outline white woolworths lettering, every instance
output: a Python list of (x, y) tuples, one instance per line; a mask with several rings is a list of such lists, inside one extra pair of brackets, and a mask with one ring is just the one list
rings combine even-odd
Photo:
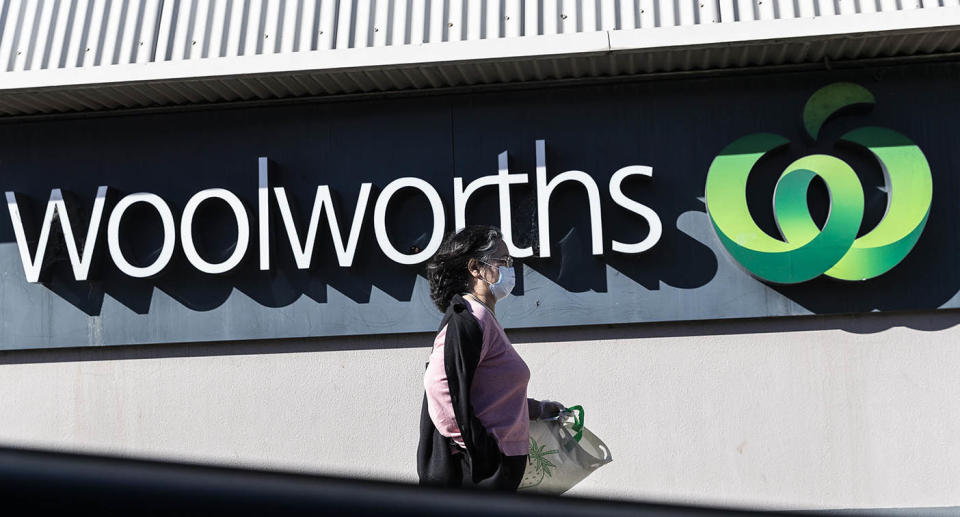
[[(442, 242), (445, 226), (445, 215), (442, 200), (434, 187), (420, 178), (404, 177), (390, 182), (380, 193), (374, 207), (374, 234), (381, 250), (390, 260), (407, 265), (421, 264), (434, 254)], [(249, 248), (250, 226), (247, 212), (239, 197), (226, 189), (208, 189), (196, 193), (186, 204), (181, 219), (181, 243), (188, 261), (200, 271), (211, 274), (221, 274), (236, 269)], [(176, 243), (176, 227), (171, 209), (162, 198), (152, 193), (136, 193), (123, 197), (110, 213), (107, 238), (110, 257), (121, 272), (138, 279), (158, 275), (171, 261)], [(88, 279), (103, 214), (108, 187), (102, 185), (97, 191), (82, 252), (77, 244), (61, 189), (53, 189), (45, 213), (35, 253), (31, 256), (15, 192), (5, 193), (27, 282), (39, 282), (54, 218), (60, 222), (75, 279), (81, 282)], [(346, 268), (352, 265), (372, 187), (372, 183), (362, 183), (347, 238), (344, 243), (330, 188), (325, 185), (318, 186), (305, 237), (301, 238), (284, 187), (272, 189), (298, 269), (310, 268), (320, 219), (325, 211), (339, 265)], [(540, 257), (550, 257), (549, 204), (551, 194), (563, 182), (573, 181), (582, 184), (588, 197), (591, 225), (591, 249), (595, 256), (604, 252), (599, 189), (595, 181), (584, 171), (567, 171), (547, 180), (545, 141), (536, 140), (536, 187)], [(419, 190), (429, 202), (433, 217), (430, 240), (423, 250), (408, 254), (396, 249), (387, 235), (386, 222), (388, 205), (393, 196), (404, 187)], [(466, 206), (471, 196), (481, 187), (498, 186), (501, 230), (511, 255), (520, 258), (534, 256), (533, 247), (520, 248), (513, 241), (509, 186), (528, 183), (528, 174), (510, 173), (507, 151), (498, 155), (498, 173), (476, 179), (464, 187), (463, 177), (454, 177), (454, 220), (457, 231), (466, 225)], [(219, 263), (206, 262), (197, 252), (192, 231), (194, 216), (201, 202), (217, 198), (227, 203), (234, 213), (238, 230), (237, 243), (229, 258)], [(130, 264), (120, 249), (119, 226), (125, 211), (135, 203), (147, 203), (157, 210), (163, 225), (163, 242), (159, 256), (149, 265), (141, 267)], [(662, 224), (656, 213), (648, 207), (627, 197), (622, 190), (623, 180), (634, 175), (652, 177), (652, 167), (634, 165), (618, 169), (609, 180), (609, 192), (614, 203), (644, 218), (650, 227), (647, 236), (637, 243), (610, 242), (612, 250), (621, 253), (641, 253), (655, 246), (662, 236)], [(258, 208), (259, 266), (261, 270), (270, 270), (270, 209), (269, 159), (261, 156), (258, 161)]]
[[(54, 215), (58, 215), (70, 261), (76, 281), (87, 281), (95, 246), (85, 245), (81, 256), (74, 236), (68, 211), (60, 189), (53, 189), (46, 209), (34, 258), (30, 258), (26, 235), (14, 192), (6, 192), (7, 203), (27, 281), (33, 283), (40, 281), (41, 273)], [(108, 187), (98, 187), (85, 242), (94, 243), (97, 239)]]
[(462, 177), (454, 177), (454, 197), (455, 229), (458, 231), (466, 226), (465, 215), (467, 202), (472, 194), (478, 189), (485, 186), (498, 185), (500, 215), (500, 226), (503, 239), (511, 256), (519, 258), (529, 257), (533, 255), (533, 247), (520, 248), (514, 244), (512, 233), (512, 220), (509, 188), (511, 184), (524, 184), (528, 182), (528, 174), (509, 174), (508, 155), (505, 151), (498, 156), (498, 174), (479, 178), (469, 183), (464, 190)]
[[(229, 272), (238, 266), (246, 253), (249, 243), (250, 234), (248, 217), (245, 207), (239, 198), (228, 190), (216, 188), (201, 191), (192, 196), (185, 206), (181, 219), (181, 241), (184, 252), (188, 261), (201, 272), (212, 274), (219, 274)], [(210, 263), (203, 259), (197, 252), (192, 232), (193, 221), (196, 211), (202, 202), (209, 199), (220, 199), (226, 202), (233, 211), (237, 225), (237, 241), (233, 252), (225, 261), (218, 263)]]
[(544, 140), (536, 140), (536, 165), (538, 222), (540, 257), (551, 257), (549, 223), (549, 198), (555, 188), (565, 181), (575, 181), (581, 183), (587, 191), (590, 210), (592, 255), (603, 255), (602, 223), (599, 191), (597, 185), (589, 175), (581, 171), (567, 171), (557, 175), (548, 182), (546, 176), (545, 144)]
[(609, 189), (611, 196), (615, 203), (643, 217), (649, 225), (648, 235), (642, 241), (632, 244), (626, 244), (612, 240), (612, 249), (617, 252), (632, 254), (643, 252), (653, 247), (660, 239), (662, 235), (662, 224), (660, 218), (652, 209), (625, 196), (621, 187), (623, 180), (632, 175), (638, 175), (652, 177), (653, 173), (652, 167), (635, 165), (622, 168), (613, 174), (609, 183)]
[(327, 219), (339, 265), (343, 267), (351, 267), (359, 238), (360, 230), (372, 185), (371, 183), (362, 183), (346, 246), (343, 242), (329, 187), (325, 185), (318, 186), (305, 241), (301, 248), (298, 234), (284, 188), (275, 186), (274, 191), (280, 210), (283, 221), (297, 265), (298, 269), (308, 269), (311, 263), (319, 220), (325, 206), (328, 214)]
[[(109, 253), (113, 261), (122, 273), (135, 278), (150, 278), (160, 273), (172, 258), (175, 247), (176, 233), (174, 218), (169, 207), (163, 199), (153, 193), (137, 193), (124, 196), (113, 209), (108, 222), (108, 233), (107, 237)], [(135, 266), (127, 261), (123, 255), (120, 247), (119, 230), (121, 220), (125, 212), (129, 207), (138, 202), (146, 203), (154, 207), (160, 215), (163, 229), (163, 242), (160, 253), (152, 264), (142, 267)], [(95, 241), (88, 241), (84, 247), (92, 249), (95, 245)], [(70, 228), (64, 228), (65, 234), (70, 232)]]
[[(302, 244), (284, 187), (275, 187), (274, 192), (295, 261), (299, 269), (308, 269), (311, 265), (319, 220), (326, 206), (327, 219), (339, 265), (344, 268), (352, 265), (359, 240), (359, 236), (372, 185), (371, 183), (362, 183), (357, 203), (346, 244), (344, 244), (331, 193), (329, 187), (325, 185), (318, 186), (305, 238)], [(261, 270), (270, 270), (270, 242), (271, 238), (269, 216), (269, 159), (261, 156), (258, 161), (259, 170), (258, 185), (258, 204), (259, 222), (258, 226), (259, 244), (259, 266)]]
[[(550, 257), (549, 235), (549, 198), (555, 188), (564, 181), (577, 181), (585, 187), (590, 205), (592, 254), (599, 255), (603, 253), (601, 216), (599, 192), (597, 185), (589, 175), (580, 171), (569, 171), (559, 174), (548, 182), (546, 176), (545, 141), (536, 140), (538, 226), (541, 257)], [(454, 177), (454, 207), (455, 229), (460, 230), (466, 226), (466, 206), (470, 198), (480, 187), (498, 186), (501, 231), (511, 256), (521, 258), (533, 256), (533, 247), (519, 248), (513, 241), (509, 185), (528, 183), (528, 174), (509, 172), (508, 155), (506, 151), (498, 155), (498, 174), (477, 178), (464, 187), (462, 177)], [(653, 171), (651, 167), (634, 165), (623, 168), (615, 172), (609, 183), (610, 195), (616, 204), (644, 218), (649, 226), (649, 234), (639, 243), (627, 244), (612, 240), (612, 251), (624, 253), (638, 253), (648, 250), (658, 243), (662, 235), (662, 224), (656, 213), (648, 207), (627, 197), (622, 191), (622, 183), (628, 176), (637, 175), (652, 177)]]
[(269, 159), (266, 157), (258, 157), (258, 204), (259, 224), (258, 228), (259, 246), (259, 260), (260, 270), (266, 271), (270, 269), (270, 243), (269, 220)]
[[(379, 245), (386, 256), (392, 260), (401, 264), (413, 265), (426, 261), (436, 252), (442, 242), (445, 224), (445, 216), (442, 201), (436, 190), (428, 183), (422, 179), (409, 177), (395, 179), (383, 189), (376, 202), (374, 212), (374, 223), (375, 235)], [(433, 215), (433, 227), (431, 237), (424, 249), (419, 252), (411, 254), (405, 254), (397, 250), (390, 241), (386, 229), (386, 210), (391, 197), (402, 188), (415, 188), (425, 194), (430, 204)]]

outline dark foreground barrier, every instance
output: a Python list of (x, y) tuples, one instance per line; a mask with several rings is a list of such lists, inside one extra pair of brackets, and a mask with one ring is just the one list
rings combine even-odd
[(617, 502), (586, 498), (530, 496), (459, 490), (426, 489), (412, 485), (286, 473), (17, 449), (0, 448), (0, 501), (7, 510), (16, 509), (28, 515), (48, 511), (74, 515), (95, 512), (107, 515), (173, 514), (177, 515), (244, 514), (274, 515), (292, 514), (368, 516), (436, 516), (453, 517), (521, 515), (574, 516), (650, 516), (663, 517), (686, 516), (708, 517), (733, 515), (756, 516), (769, 514), (733, 510)]

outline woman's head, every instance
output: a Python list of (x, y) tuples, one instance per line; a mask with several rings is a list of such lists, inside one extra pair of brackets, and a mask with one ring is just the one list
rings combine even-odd
[(454, 295), (486, 288), (491, 283), (497, 282), (499, 273), (497, 269), (508, 257), (508, 251), (499, 229), (492, 226), (475, 225), (466, 227), (447, 236), (437, 252), (427, 264), (427, 275), (431, 290), (431, 297), (440, 311), (444, 313)]

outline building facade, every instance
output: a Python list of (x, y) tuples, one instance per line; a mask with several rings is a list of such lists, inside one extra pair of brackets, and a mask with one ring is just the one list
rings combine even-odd
[(8, 207), (0, 222), (0, 443), (14, 445), (413, 481), (423, 370), (440, 316), (430, 301), (423, 266), (445, 233), (468, 224), (497, 224), (518, 262), (519, 284), (497, 314), (531, 370), (530, 396), (585, 406), (587, 425), (609, 445), (615, 459), (574, 489), (573, 494), (673, 502), (798, 509), (951, 507), (959, 505), (960, 439), (958, 297), (956, 202), (960, 156), (952, 121), (960, 114), (960, 3), (948, 1), (379, 0), (0, 0), (0, 176)]

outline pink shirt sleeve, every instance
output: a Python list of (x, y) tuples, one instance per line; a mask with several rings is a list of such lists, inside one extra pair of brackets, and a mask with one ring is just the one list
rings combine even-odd
[(447, 329), (446, 325), (436, 336), (426, 372), (423, 380), (427, 398), (429, 415), (435, 426), (442, 435), (453, 439), (460, 447), (464, 447), (460, 431), (454, 413), (445, 369), (444, 354), (444, 342)]

